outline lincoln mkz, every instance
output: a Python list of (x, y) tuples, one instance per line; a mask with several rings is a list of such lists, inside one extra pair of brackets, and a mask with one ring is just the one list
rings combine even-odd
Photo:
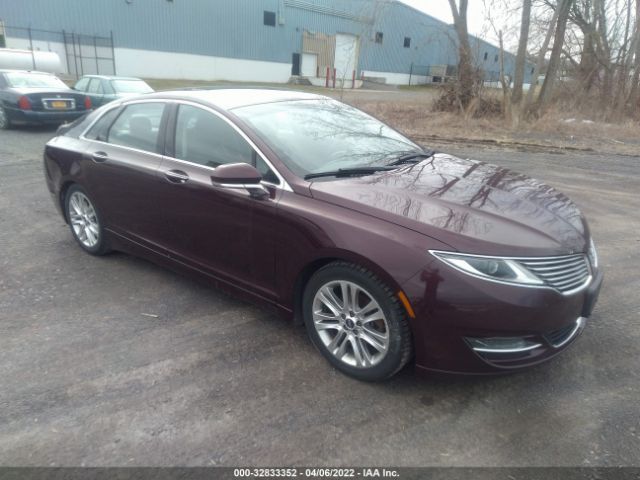
[(334, 367), (360, 380), (388, 379), (411, 360), (420, 371), (484, 374), (512, 371), (544, 362), (565, 349), (579, 336), (594, 307), (603, 278), (587, 222), (574, 203), (554, 188), (506, 168), (428, 150), (361, 111), (320, 95), (280, 90), (222, 89), (155, 93), (111, 103), (66, 126), (45, 146), (46, 185), (81, 249), (98, 256), (117, 249), (201, 279), (241, 297), (271, 307), (305, 326), (312, 342)]

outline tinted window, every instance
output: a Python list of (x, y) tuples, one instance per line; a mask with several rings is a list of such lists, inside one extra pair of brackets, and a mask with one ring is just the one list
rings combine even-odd
[(158, 135), (164, 108), (164, 104), (160, 103), (140, 103), (127, 106), (119, 116), (109, 130), (107, 141), (116, 145), (120, 145), (147, 151), (159, 153), (158, 144)]
[(89, 82), (88, 92), (94, 94), (103, 94), (103, 90), (100, 79), (94, 78)]
[(5, 72), (5, 77), (10, 86), (18, 88), (38, 88), (42, 87), (47, 88), (55, 88), (68, 89), (68, 87), (59, 79), (53, 75), (40, 73), (26, 72)]
[(91, 128), (87, 133), (85, 137), (89, 139), (102, 141), (106, 141), (109, 128), (120, 111), (120, 108), (113, 108), (101, 117)]
[(211, 167), (216, 167), (223, 164), (234, 163), (253, 163), (252, 157), (253, 149), (227, 122), (215, 115), (200, 108), (187, 105), (180, 105), (176, 122), (175, 152), (176, 158)]
[(405, 37), (404, 40), (404, 48), (410, 48), (411, 40), (411, 38), (409, 37)]
[(263, 21), (264, 25), (271, 26), (275, 26), (276, 22), (276, 16), (275, 12), (269, 11), (264, 11), (264, 16)]
[(153, 92), (153, 89), (142, 80), (112, 80), (111, 84), (117, 93), (146, 93)]
[(74, 89), (80, 91), (86, 91), (87, 88), (89, 83), (90, 78), (82, 78), (75, 84)]
[(387, 165), (389, 161), (400, 154), (420, 150), (419, 146), (384, 124), (361, 111), (336, 101), (326, 100), (297, 101), (268, 103), (237, 108), (232, 111), (250, 125), (296, 175), (303, 176), (310, 173), (354, 167)]

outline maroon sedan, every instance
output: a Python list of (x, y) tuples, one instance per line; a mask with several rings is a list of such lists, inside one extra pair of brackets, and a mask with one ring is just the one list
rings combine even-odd
[(400, 370), (412, 357), (420, 370), (483, 374), (510, 371), (545, 361), (565, 349), (581, 332), (598, 296), (602, 275), (586, 221), (574, 204), (563, 194), (538, 181), (497, 166), (428, 151), (363, 112), (326, 97), (290, 91), (235, 89), (157, 93), (110, 104), (61, 129), (45, 148), (46, 180), (53, 199), (81, 248), (96, 256), (118, 249), (206, 280), (218, 287), (269, 306), (306, 325), (311, 340), (333, 366), (364, 381), (385, 379)]

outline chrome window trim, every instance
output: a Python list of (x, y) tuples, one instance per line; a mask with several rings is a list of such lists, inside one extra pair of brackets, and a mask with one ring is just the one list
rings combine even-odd
[(266, 181), (262, 181), (261, 184), (270, 186), (290, 192), (294, 192), (289, 184), (263, 153), (247, 135), (236, 125), (229, 119), (215, 110), (205, 105), (187, 100), (153, 98), (155, 99), (144, 99), (121, 102), (106, 110), (89, 124), (79, 137), (84, 140), (90, 141), (126, 149), (136, 152), (144, 153), (157, 156), (193, 166), (205, 168), (214, 171), (215, 167), (206, 166), (183, 160), (167, 155), (161, 155), (156, 153), (125, 146), (113, 144), (93, 139), (86, 138), (86, 133), (106, 114), (115, 108), (124, 107), (135, 104), (142, 103), (163, 103), (167, 105), (172, 104), (184, 104), (200, 108), (213, 114), (220, 118), (233, 128), (256, 152), (279, 179), (280, 184), (276, 184)]
[(545, 289), (552, 290), (564, 296), (570, 296), (583, 290), (589, 286), (593, 279), (593, 272), (588, 257), (586, 263), (589, 269), (589, 273), (584, 282), (573, 289), (564, 292), (552, 286), (545, 284), (536, 285), (532, 284), (517, 283), (495, 279), (490, 277), (477, 275), (448, 263), (442, 259), (436, 254), (448, 254), (466, 257), (477, 258), (482, 258), (498, 260), (512, 260), (517, 261), (521, 260), (532, 261), (538, 261), (564, 259), (568, 257), (579, 256), (586, 257), (586, 253), (540, 257), (493, 256), (489, 255), (473, 254), (462, 253), (454, 251), (432, 250), (428, 250), (429, 254), (444, 264), (466, 275), (490, 282), (517, 287)]
[[(265, 163), (274, 173), (281, 183), (277, 184), (265, 181), (260, 182), (286, 191), (293, 192), (293, 190), (288, 183), (280, 173), (267, 158), (261, 150), (255, 144), (238, 126), (225, 116), (219, 112), (205, 105), (199, 103), (186, 100), (177, 99), (173, 99), (170, 101), (178, 105), (187, 105), (202, 109), (213, 114), (224, 121), (230, 126), (252, 147)], [(187, 164), (193, 166), (203, 167), (211, 170), (215, 170), (215, 167), (211, 167), (165, 155), (166, 158)]]

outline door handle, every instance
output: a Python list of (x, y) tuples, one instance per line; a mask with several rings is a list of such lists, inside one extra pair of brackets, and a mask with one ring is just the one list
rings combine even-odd
[(179, 170), (169, 170), (164, 172), (165, 177), (172, 183), (185, 183), (189, 180), (189, 176), (183, 171)]
[(97, 151), (99, 152), (94, 152), (92, 155), (92, 160), (97, 163), (102, 163), (108, 160), (108, 154), (102, 151)]

